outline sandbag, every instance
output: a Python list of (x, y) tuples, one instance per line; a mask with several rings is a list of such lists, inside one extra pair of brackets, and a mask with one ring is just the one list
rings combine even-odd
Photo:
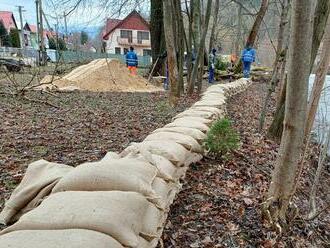
[(187, 110), (177, 115), (173, 118), (173, 120), (184, 117), (196, 117), (208, 119), (214, 120), (218, 118), (217, 114), (210, 112), (194, 110)]
[(211, 99), (209, 100), (205, 99), (200, 101), (199, 101), (194, 104), (193, 106), (208, 106), (217, 107), (224, 106), (225, 102), (223, 101)]
[(158, 173), (158, 169), (147, 162), (125, 158), (120, 159), (102, 160), (98, 162), (81, 164), (62, 178), (53, 189), (53, 193), (65, 191), (129, 191), (141, 193), (154, 203), (157, 203), (155, 192), (152, 189), (151, 185)]
[(164, 132), (168, 132), (179, 133), (184, 134), (190, 136), (196, 140), (201, 144), (205, 139), (206, 138), (206, 134), (199, 130), (194, 128), (184, 127), (167, 127), (169, 128), (163, 127), (165, 128), (160, 128), (155, 130), (153, 133)]
[(166, 141), (160, 140), (162, 141), (144, 141), (141, 143), (133, 143), (123, 151), (120, 155), (124, 157), (130, 153), (135, 151), (136, 149), (141, 150), (145, 150), (153, 154), (159, 155), (164, 157), (170, 161), (176, 166), (180, 166), (184, 165), (186, 159), (190, 154), (188, 150), (186, 149), (181, 145), (173, 141)]
[(179, 144), (180, 144), (190, 151), (201, 153), (204, 151), (202, 147), (195, 139), (190, 136), (184, 134), (169, 132), (159, 132), (157, 133), (153, 133), (149, 135), (145, 138), (146, 141), (159, 140), (157, 141), (169, 140), (174, 141)]
[(0, 236), (0, 247), (3, 248), (84, 248), (82, 247), (91, 248), (124, 248), (121, 244), (111, 237), (102, 233), (97, 232), (89, 230), (81, 229), (68, 229), (66, 230), (32, 230), (16, 231), (9, 233)]
[(43, 199), (50, 194), (52, 189), (61, 178), (72, 170), (73, 170), (73, 167), (62, 164), (54, 163), (49, 162), (45, 160), (39, 160), (34, 162), (29, 165), (23, 178), (21, 182), (13, 192), (9, 200), (5, 204), (4, 208), (0, 215), (0, 223), (7, 224), (11, 223), (15, 221), (20, 218), (20, 216), (38, 206)]
[[(131, 150), (131, 152), (124, 157), (126, 158), (137, 159), (143, 161), (148, 162), (157, 168), (163, 175), (167, 175), (168, 178), (161, 177), (167, 181), (178, 181), (185, 173), (185, 168), (183, 167), (175, 167), (172, 162), (169, 161), (169, 160), (162, 156), (155, 154), (153, 154), (146, 150), (140, 149), (139, 150), (136, 146), (135, 148), (137, 149)], [(157, 179), (156, 177), (155, 180)]]
[(118, 153), (112, 152), (107, 152), (105, 156), (100, 160), (102, 161), (106, 161), (116, 159), (120, 159), (120, 157)]
[[(133, 247), (139, 247), (139, 234), (141, 233), (149, 237), (156, 236), (159, 222), (156, 218), (161, 218), (160, 211), (145, 199), (141, 194), (133, 192), (111, 191), (85, 192), (78, 191), (74, 192), (62, 192), (50, 195), (47, 199), (44, 200), (40, 206), (21, 217), (19, 221), (1, 232), (3, 234), (19, 230), (48, 230), (71, 229), (87, 229), (103, 233), (111, 236), (124, 246)], [(153, 220), (147, 218), (152, 212)]]
[(221, 116), (223, 115), (225, 111), (225, 107), (223, 106), (220, 108), (208, 106), (193, 106), (189, 109), (192, 110), (203, 111), (213, 113), (219, 115), (217, 116)]
[(205, 124), (201, 122), (198, 121), (188, 120), (184, 118), (181, 118), (177, 119), (173, 122), (166, 125), (165, 126), (166, 128), (171, 127), (183, 127), (194, 128), (199, 130), (205, 133), (209, 130), (209, 127)]

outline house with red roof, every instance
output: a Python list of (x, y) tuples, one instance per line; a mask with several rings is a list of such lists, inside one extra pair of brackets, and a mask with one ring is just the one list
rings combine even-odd
[[(32, 24), (26, 23), (23, 28), (24, 30), (24, 42), (25, 46), (30, 47), (34, 47), (32, 48), (38, 49), (37, 34), (37, 26)], [(49, 38), (57, 36), (56, 35), (56, 33), (52, 31), (46, 30), (44, 30), (43, 35), (45, 47), (48, 48), (49, 46)]]
[(17, 24), (15, 18), (13, 14), (13, 12), (7, 11), (0, 11), (0, 21), (1, 21), (9, 34), (11, 28), (12, 29), (17, 29)]
[(130, 46), (134, 47), (137, 54), (141, 56), (151, 55), (150, 28), (149, 24), (138, 12), (134, 10), (126, 17), (122, 20), (116, 19), (107, 19), (105, 26), (104, 26), (102, 34), (104, 47), (107, 53), (116, 54), (125, 54), (129, 50)]

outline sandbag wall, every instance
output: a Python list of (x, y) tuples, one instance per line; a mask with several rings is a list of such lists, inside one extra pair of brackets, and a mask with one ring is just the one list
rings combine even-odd
[(226, 99), (231, 96), (246, 89), (251, 82), (245, 78), (230, 83), (210, 86), (203, 94), (202, 98), (190, 108), (174, 117), (173, 122), (152, 132), (142, 143), (133, 143), (120, 154), (109, 153), (101, 160), (97, 162), (84, 163), (74, 168), (41, 160), (30, 165), (21, 183), (13, 193), (0, 216), (4, 223), (16, 222), (2, 231), (0, 235), (0, 247), (40, 248), (89, 247), (87, 248), (132, 247), (147, 248), (156, 247), (163, 230), (169, 208), (180, 188), (179, 180), (183, 177), (189, 165), (200, 160), (204, 153), (202, 143), (210, 126), (214, 120), (224, 117)]

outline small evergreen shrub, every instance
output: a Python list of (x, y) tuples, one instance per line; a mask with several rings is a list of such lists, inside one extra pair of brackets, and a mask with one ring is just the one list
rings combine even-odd
[(223, 118), (224, 119), (217, 120), (211, 127), (208, 133), (204, 143), (205, 147), (209, 152), (210, 153), (220, 157), (225, 155), (229, 152), (238, 148), (239, 146), (239, 136), (237, 132), (231, 127), (231, 123), (229, 119)]
[(228, 67), (228, 63), (227, 63), (224, 61), (223, 61), (221, 57), (218, 57), (216, 58), (215, 69), (222, 71), (226, 71)]

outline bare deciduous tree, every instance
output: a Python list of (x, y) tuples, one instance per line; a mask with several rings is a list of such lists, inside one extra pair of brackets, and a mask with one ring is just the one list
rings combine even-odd
[[(311, 44), (311, 25), (309, 25), (311, 18), (311, 11), (312, 3), (308, 0), (293, 0), (292, 31), (290, 42), (289, 67), (287, 91), (286, 97), (287, 101), (285, 110), (284, 129), (280, 149), (273, 174), (266, 203), (266, 212), (270, 218), (271, 222), (275, 224), (286, 224), (286, 215), (295, 186), (295, 180), (298, 163), (303, 142), (304, 126), (306, 118), (307, 100), (309, 72)], [(304, 32), (300, 31), (304, 28)]]

